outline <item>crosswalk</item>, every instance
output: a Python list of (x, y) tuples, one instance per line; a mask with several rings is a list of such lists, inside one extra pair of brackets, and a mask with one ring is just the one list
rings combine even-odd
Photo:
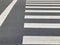
[(43, 45), (41, 44), (46, 45), (50, 45), (48, 44), (53, 45), (51, 44), (56, 45), (60, 45), (60, 0), (26, 0), (25, 13), (24, 20), (25, 18), (24, 27), (24, 31), (23, 36), (24, 34), (22, 44), (25, 45)]

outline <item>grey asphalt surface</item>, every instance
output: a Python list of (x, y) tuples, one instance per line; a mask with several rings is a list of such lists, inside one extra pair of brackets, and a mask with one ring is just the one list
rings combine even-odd
[(4, 10), (12, 1), (13, 0), (0, 0), (0, 15)]
[[(25, 0), (18, 0), (18, 1), (13, 8), (7, 18), (3, 24), (0, 28), (0, 45), (22, 45), (22, 37), (23, 33), (22, 33), (24, 29), (23, 27), (24, 21), (24, 14), (25, 4)], [(1, 13), (12, 0), (0, 0), (0, 13)]]
[[(33, 20), (35, 19), (30, 20), (32, 19), (27, 20), (29, 19), (24, 19), (25, 13), (27, 15), (31, 14), (29, 15), (56, 15), (58, 14), (56, 13), (27, 13), (23, 12), (27, 9), (25, 9), (25, 0), (18, 0), (18, 1), (13, 8), (7, 18), (3, 24), (0, 28), (0, 45), (22, 45), (22, 41), (23, 43), (22, 38), (23, 40), (23, 35), (26, 36), (26, 35), (29, 36), (60, 36), (60, 29), (48, 29), (44, 28), (46, 29), (39, 28), (41, 29), (37, 28), (39, 29), (33, 29), (35, 28), (31, 29), (33, 28), (26, 29), (28, 28), (24, 29), (24, 22), (27, 23), (60, 23), (60, 18), (59, 20), (55, 19), (57, 20), (49, 20), (45, 19), (41, 20), (43, 19), (35, 20), (37, 19)], [(12, 1), (13, 0), (0, 0), (0, 15), (4, 10)], [(30, 45), (28, 44), (23, 44), (24, 45)], [(58, 13), (59, 16), (60, 14), (60, 13)], [(32, 10), (34, 10), (33, 8)], [(36, 43), (35, 45), (37, 45)], [(36, 10), (37, 10), (37, 9), (36, 8)], [(39, 10), (39, 9), (38, 8), (38, 10)], [(42, 9), (41, 8), (41, 10), (42, 10)], [(45, 9), (44, 8), (44, 10), (45, 10)], [(57, 8), (57, 10), (58, 10), (58, 9)], [(59, 8), (59, 10), (60, 10), (60, 9)], [(32, 44), (31, 43), (31, 45), (32, 45)], [(39, 45), (39, 44), (38, 43), (38, 45)], [(40, 45), (41, 45), (41, 44), (40, 43)], [(55, 45), (55, 44), (54, 43), (54, 45)]]

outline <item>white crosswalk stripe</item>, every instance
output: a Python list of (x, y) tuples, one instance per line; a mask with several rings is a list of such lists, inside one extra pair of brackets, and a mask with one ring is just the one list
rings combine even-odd
[(60, 13), (60, 10), (25, 10), (25, 12), (32, 12), (32, 13), (34, 12), (37, 13), (35, 12), (40, 13)]
[(60, 4), (60, 2), (47, 2), (43, 1), (45, 2), (40, 1), (36, 2), (38, 1), (34, 2), (35, 1), (31, 2), (26, 2), (26, 4), (39, 4), (37, 3), (42, 4), (47, 4), (45, 3), (52, 4), (56, 4), (54, 3)]
[(46, 16), (38, 15), (40, 16), (34, 15), (25, 15), (24, 19), (60, 19), (60, 16)]
[(36, 2), (37, 1), (38, 2), (43, 1), (48, 2), (46, 1), (51, 2), (49, 1), (54, 2), (59, 2), (60, 0), (26, 0), (26, 2)]
[(58, 23), (24, 23), (24, 28), (60, 28), (60, 24)]
[(60, 44), (60, 36), (55, 37), (57, 36), (24, 36), (23, 39), (23, 44)]
[(51, 7), (39, 6), (27, 6), (24, 8), (60, 8), (60, 7)]
[(25, 4), (28, 5), (60, 5), (60, 4)]

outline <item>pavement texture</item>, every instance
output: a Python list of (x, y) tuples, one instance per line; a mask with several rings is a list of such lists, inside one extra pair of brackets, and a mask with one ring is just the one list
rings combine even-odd
[[(22, 43), (22, 37), (23, 33), (22, 33), (24, 29), (23, 27), (24, 19), (24, 14), (25, 4), (25, 0), (18, 0), (14, 7), (13, 8), (8, 16), (3, 24), (0, 28), (0, 45), (21, 45)], [(12, 0), (0, 0), (0, 13), (2, 13), (2, 12), (8, 5), (9, 4), (10, 4)]]

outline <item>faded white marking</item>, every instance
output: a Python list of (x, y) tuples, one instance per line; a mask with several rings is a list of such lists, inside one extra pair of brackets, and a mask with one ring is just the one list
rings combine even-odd
[(17, 1), (18, 0), (13, 0), (3, 12), (1, 13), (0, 18), (0, 26), (1, 26), (9, 14), (13, 7)]

